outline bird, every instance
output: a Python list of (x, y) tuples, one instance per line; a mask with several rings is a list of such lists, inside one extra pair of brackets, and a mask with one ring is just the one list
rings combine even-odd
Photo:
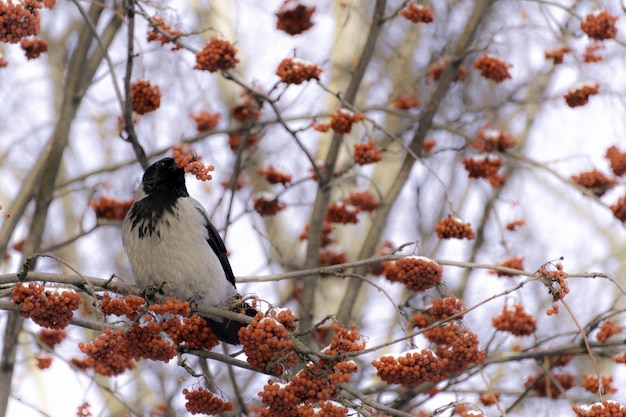
[[(157, 161), (145, 170), (135, 200), (122, 222), (122, 242), (137, 286), (144, 291), (157, 291), (167, 296), (199, 305), (223, 307), (238, 305), (237, 311), (243, 310), (247, 316), (254, 317), (258, 311), (242, 300), (236, 289), (235, 277), (228, 259), (225, 245), (202, 204), (188, 194), (185, 182), (185, 171), (170, 156)], [(208, 315), (203, 316), (219, 340), (234, 345), (240, 344), (238, 330), (247, 324), (238, 321)]]

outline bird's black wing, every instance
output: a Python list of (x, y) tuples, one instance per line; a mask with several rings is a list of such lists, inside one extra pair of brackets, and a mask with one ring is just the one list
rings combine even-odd
[(205, 226), (208, 232), (208, 237), (207, 241), (217, 256), (228, 280), (235, 287), (235, 277), (227, 257), (227, 251), (223, 241), (216, 229), (209, 219), (207, 214), (204, 209), (200, 207), (196, 207), (205, 220)]

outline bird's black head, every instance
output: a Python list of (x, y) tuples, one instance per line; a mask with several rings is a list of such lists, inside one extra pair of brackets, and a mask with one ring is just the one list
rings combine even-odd
[(145, 172), (143, 176), (142, 183), (144, 192), (148, 195), (169, 195), (177, 197), (186, 197), (188, 194), (185, 184), (184, 169), (179, 167), (171, 157), (166, 157), (152, 164)]

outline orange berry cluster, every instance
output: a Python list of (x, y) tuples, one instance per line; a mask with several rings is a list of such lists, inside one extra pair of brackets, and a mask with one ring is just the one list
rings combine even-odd
[(593, 13), (587, 14), (586, 19), (580, 22), (581, 29), (592, 39), (600, 41), (615, 38), (617, 31), (615, 24), (619, 17), (610, 14), (607, 10), (601, 10)]
[(242, 98), (240, 102), (231, 108), (231, 116), (236, 120), (242, 123), (253, 121), (259, 119), (261, 113), (259, 108), (260, 104), (256, 98), (248, 92), (244, 92), (241, 96)]
[[(337, 242), (332, 234), (333, 228), (331, 222), (324, 221), (322, 225), (321, 244), (321, 248)], [(309, 230), (311, 226), (307, 223), (303, 232), (299, 236), (299, 240), (302, 241), (308, 239)]]
[(622, 196), (616, 203), (610, 206), (610, 208), (613, 213), (615, 217), (623, 222), (626, 222), (626, 196)]
[(352, 125), (361, 121), (365, 119), (365, 115), (359, 113), (355, 113), (349, 110), (345, 109), (338, 109), (331, 114), (330, 126), (336, 133), (341, 134), (346, 134), (351, 132)]
[(401, 16), (414, 23), (432, 23), (434, 16), (430, 7), (419, 5), (411, 1), (406, 6), (400, 13)]
[(36, 362), (36, 366), (41, 370), (43, 370), (47, 369), (51, 366), (53, 359), (52, 357), (48, 356), (39, 356), (35, 358)]
[(439, 264), (425, 257), (410, 256), (404, 258), (398, 259), (395, 264), (395, 274), (385, 275), (388, 280), (390, 276), (395, 281), (403, 283), (410, 290), (416, 292), (422, 292), (431, 288), (441, 281), (443, 269)]
[(228, 144), (230, 148), (233, 152), (237, 152), (241, 143), (242, 139), (246, 138), (246, 141), (242, 149), (249, 149), (252, 147), (258, 142), (259, 136), (255, 134), (249, 134), (245, 135), (238, 133), (229, 134)]
[(534, 375), (529, 376), (523, 385), (527, 388), (533, 385), (532, 389), (536, 392), (538, 396), (556, 399), (562, 394), (564, 394), (558, 386), (551, 381), (556, 380), (565, 392), (574, 386), (575, 376), (572, 374), (567, 372), (559, 373), (551, 373), (551, 378), (546, 378), (543, 371), (539, 371)]
[(146, 80), (137, 80), (131, 84), (132, 107), (135, 112), (141, 115), (151, 112), (159, 108), (161, 99), (161, 93), (158, 85), (152, 86), (150, 82)]
[(525, 220), (523, 219), (517, 219), (519, 220), (515, 220), (508, 222), (505, 226), (506, 230), (509, 231), (516, 231), (525, 224)]
[(336, 249), (332, 246), (327, 246), (329, 247), (324, 247), (319, 250), (318, 260), (319, 266), (325, 266), (342, 264), (347, 262), (347, 256), (345, 252), (341, 249)]
[[(145, 358), (150, 360), (167, 362), (175, 356), (177, 352), (177, 344), (171, 343), (162, 337), (162, 333), (164, 329), (163, 323), (157, 322), (148, 322), (142, 325), (134, 324), (124, 335), (124, 341), (126, 345), (126, 352), (129, 357), (137, 361)], [(179, 324), (181, 322), (177, 319), (171, 319)]]
[(267, 169), (260, 169), (262, 168), (257, 169), (257, 174), (264, 176), (267, 181), (271, 184), (280, 184), (286, 187), (292, 180), (292, 176), (289, 174), (281, 172), (275, 169), (274, 165), (269, 165)]
[(196, 64), (193, 69), (205, 70), (212, 73), (221, 70), (229, 70), (235, 67), (239, 61), (236, 57), (237, 50), (228, 40), (212, 37), (202, 50), (196, 53)]
[(609, 338), (614, 335), (619, 334), (623, 330), (623, 326), (617, 326), (613, 320), (608, 319), (604, 320), (600, 326), (598, 333), (596, 335), (596, 339), (601, 343), (606, 343)]
[(72, 291), (50, 291), (45, 289), (44, 285), (38, 284), (32, 282), (27, 285), (23, 284), (19, 284), (13, 287), (12, 294), (12, 301), (17, 304), (22, 304), (21, 309), (19, 314), (23, 317), (30, 318), (40, 326), (58, 330), (67, 327), (73, 316), (73, 311), (78, 309), (81, 302), (80, 295)]
[(50, 348), (52, 348), (63, 341), (67, 335), (65, 331), (61, 330), (46, 329), (42, 329), (38, 334), (39, 341)]
[(134, 199), (130, 199), (124, 201), (105, 196), (100, 196), (95, 200), (90, 202), (89, 207), (95, 212), (97, 219), (114, 220), (120, 221), (124, 219), (127, 213), (134, 202)]
[(506, 173), (499, 174), (499, 170), (503, 167), (503, 162), (501, 158), (497, 156), (489, 154), (490, 155), (482, 155), (471, 157), (464, 157), (462, 162), (468, 174), (469, 178), (484, 178), (488, 180), (492, 186), (496, 187), (503, 185), (507, 178)]
[(403, 386), (417, 386), (427, 382), (436, 383), (443, 379), (442, 372), (448, 360), (443, 360), (430, 350), (426, 349), (417, 349), (406, 352), (401, 355), (385, 355), (371, 363), (377, 370), (377, 375), (384, 381), (389, 384), (399, 384)]
[[(160, 42), (162, 46), (166, 44), (171, 42), (178, 37), (182, 33), (178, 30), (172, 29), (171, 26), (165, 23), (163, 18), (158, 16), (153, 16), (151, 19), (151, 30), (148, 31), (147, 36), (147, 41), (150, 42), (156, 41)], [(174, 45), (171, 50), (177, 50), (181, 48), (179, 45)]]
[(197, 114), (189, 116), (196, 122), (196, 130), (199, 132), (203, 132), (211, 130), (216, 128), (218, 124), (221, 117), (220, 113), (213, 113), (206, 110), (202, 110)]
[[(567, 293), (569, 293), (569, 289), (566, 280), (568, 274), (563, 271), (563, 266), (559, 261), (554, 265), (557, 270), (548, 270), (548, 263), (539, 268), (539, 277), (542, 283), (548, 287), (549, 292), (552, 297), (554, 302), (564, 298)], [(557, 309), (554, 313), (558, 312), (558, 307)]]
[(597, 376), (591, 376), (585, 373), (582, 374), (583, 380), (581, 387), (590, 392), (594, 394), (603, 395), (614, 393), (618, 391), (612, 384), (613, 380), (613, 376), (602, 376), (601, 379), (602, 385), (601, 389), (600, 387), (599, 381)]
[(179, 322), (169, 320), (165, 323), (171, 325), (165, 331), (179, 344), (184, 344), (185, 347), (191, 349), (203, 349), (210, 350), (219, 344), (219, 341), (207, 323), (205, 319), (195, 313), (192, 317), (187, 317), (182, 320), (182, 326)]
[(471, 224), (455, 217), (448, 215), (447, 217), (439, 220), (435, 227), (438, 238), (443, 239), (449, 239), (453, 238), (460, 239), (466, 239), (471, 240), (475, 238), (475, 232), (471, 229)]
[(485, 352), (478, 348), (479, 341), (477, 335), (462, 325), (458, 321), (454, 321), (428, 331), (424, 332), (424, 336), (431, 342), (436, 344), (435, 354), (444, 361), (445, 365), (443, 371), (443, 375), (454, 374), (465, 371), (472, 364), (479, 364), (483, 362), (485, 358)]
[(494, 405), (500, 401), (500, 395), (499, 393), (495, 393), (489, 392), (490, 393), (481, 394), (478, 398), (479, 401), (482, 405), (487, 406)]
[(91, 368), (96, 372), (105, 376), (113, 376), (123, 373), (125, 370), (134, 368), (134, 364), (129, 354), (126, 340), (121, 329), (114, 329), (107, 327), (91, 342), (86, 344), (81, 341), (78, 345), (79, 349), (88, 356), (82, 360), (74, 359), (70, 362), (82, 369)]
[(304, 82), (313, 79), (319, 80), (319, 77), (323, 70), (315, 64), (298, 58), (285, 58), (280, 63), (276, 71), (276, 75), (280, 77), (281, 81), (287, 84), (300, 84)]
[(413, 96), (404, 95), (400, 95), (394, 99), (393, 104), (394, 108), (402, 110), (409, 110), (413, 108), (417, 108), (420, 104), (420, 100), (417, 97)]
[(481, 70), (481, 76), (499, 83), (511, 77), (508, 69), (512, 67), (512, 64), (506, 62), (492, 55), (485, 53), (476, 59), (473, 64), (474, 68)]
[(572, 181), (577, 184), (592, 191), (597, 197), (601, 197), (603, 195), (613, 186), (617, 184), (617, 180), (614, 178), (609, 178), (603, 173), (596, 169), (583, 172), (579, 174), (571, 176)]
[(25, 51), (26, 58), (29, 60), (38, 58), (42, 53), (48, 52), (48, 42), (42, 39), (23, 39), (20, 43), (21, 48)]
[(254, 210), (262, 216), (271, 216), (275, 215), (286, 208), (285, 204), (279, 202), (277, 197), (272, 194), (266, 193), (260, 193), (257, 197), (253, 199), (253, 206)]
[(311, 121), (310, 126), (317, 131), (324, 133), (324, 132), (328, 132), (330, 129), (330, 124), (320, 123), (319, 123), (315, 121)]
[(135, 320), (139, 314), (144, 310), (145, 298), (133, 295), (128, 295), (120, 298), (116, 297), (112, 298), (108, 292), (105, 292), (102, 298), (99, 302), (99, 310), (105, 315), (126, 316), (131, 320)]
[(193, 174), (199, 181), (208, 181), (212, 179), (210, 172), (214, 171), (215, 167), (212, 165), (205, 165), (200, 161), (201, 157), (197, 156), (194, 150), (184, 144), (173, 147), (172, 155), (177, 166), (184, 169), (184, 172)]
[(553, 49), (543, 52), (546, 59), (553, 59), (553, 63), (556, 65), (562, 64), (564, 60), (564, 54), (573, 52), (571, 48), (567, 46), (557, 48)]
[(40, 26), (39, 9), (43, 6), (36, 0), (23, 0), (16, 3), (10, 0), (0, 2), (0, 42), (11, 43), (18, 43), (23, 37), (39, 35), (40, 30)]
[(488, 126), (483, 126), (478, 130), (477, 135), (478, 138), (471, 143), (472, 147), (483, 152), (489, 152), (498, 151), (502, 152), (517, 145), (515, 138), (503, 131), (488, 128)]
[(324, 221), (331, 223), (352, 224), (358, 223), (358, 218), (357, 216), (360, 211), (360, 208), (346, 203), (342, 202), (338, 202), (330, 203), (327, 207)]
[(196, 414), (219, 415), (225, 412), (232, 411), (233, 409), (233, 404), (229, 401), (224, 401), (205, 388), (200, 387), (194, 390), (185, 389), (182, 391), (187, 401), (185, 405), (187, 411), (194, 415)]
[[(429, 69), (426, 75), (426, 80), (438, 81), (449, 64), (450, 58), (444, 57), (435, 62)], [(454, 81), (462, 81), (465, 77), (468, 71), (468, 69), (463, 65), (461, 65), (458, 70)]]
[[(509, 258), (502, 262), (497, 265), (503, 267), (521, 270), (524, 270), (524, 258), (515, 256)], [(497, 270), (489, 270), (489, 273), (501, 277), (503, 276), (512, 277), (517, 275), (515, 274), (501, 271)]]
[(287, 338), (289, 332), (294, 332), (297, 318), (290, 310), (286, 309), (272, 310), (266, 315), (259, 311), (250, 325), (239, 330), (239, 337), (249, 364), (254, 367), (277, 375), (282, 374), (298, 361), (297, 355), (292, 350), (293, 342)]
[(605, 48), (605, 46), (601, 44), (597, 44), (593, 45), (588, 45), (585, 49), (583, 56), (583, 61), (586, 63), (593, 63), (602, 62), (604, 58), (600, 55), (597, 55), (596, 52), (600, 50)]
[(313, 25), (311, 18), (316, 9), (315, 7), (307, 6), (302, 4), (297, 0), (285, 0), (283, 4), (275, 14), (277, 18), (276, 28), (292, 36), (302, 33), (312, 27)]
[(568, 106), (572, 108), (580, 106), (587, 104), (591, 95), (596, 95), (599, 91), (599, 84), (595, 82), (586, 82), (576, 85), (569, 89), (567, 93), (563, 96)]
[(380, 203), (369, 190), (358, 192), (351, 192), (348, 197), (342, 200), (344, 204), (350, 205), (358, 208), (363, 211), (370, 212), (375, 210), (379, 207)]
[(449, 297), (433, 299), (432, 307), (428, 310), (428, 314), (434, 322), (446, 319), (452, 316), (456, 316), (459, 320), (463, 318), (462, 313), (466, 310), (463, 301), (454, 296)]
[(379, 148), (375, 144), (373, 140), (369, 140), (368, 142), (364, 143), (358, 143), (354, 144), (354, 154), (353, 158), (356, 163), (360, 165), (372, 164), (378, 162), (383, 159)]
[(508, 305), (504, 306), (501, 314), (492, 318), (492, 324), (495, 329), (501, 331), (508, 332), (516, 336), (525, 336), (533, 334), (536, 330), (537, 321), (533, 316), (525, 312), (522, 305), (514, 304), (511, 309)]
[(0, 56), (0, 68), (4, 68), (8, 66), (8, 61), (2, 56)]
[(610, 146), (607, 150), (605, 154), (605, 158), (609, 161), (612, 172), (617, 176), (621, 176), (626, 174), (626, 153), (622, 151), (615, 146)]
[(626, 416), (626, 407), (625, 407), (615, 401), (605, 400), (604, 401), (595, 403), (588, 406), (572, 406), (572, 410), (576, 413), (576, 417), (621, 417)]

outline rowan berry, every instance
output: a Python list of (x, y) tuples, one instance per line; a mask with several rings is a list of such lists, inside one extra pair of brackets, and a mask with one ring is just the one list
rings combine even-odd
[(483, 152), (489, 152), (498, 151), (503, 152), (510, 148), (514, 147), (517, 143), (516, 139), (507, 133), (501, 130), (491, 129), (487, 125), (480, 128), (477, 133), (478, 138), (471, 143), (471, 146), (476, 149)]
[[(502, 262), (497, 265), (503, 267), (521, 270), (524, 270), (524, 258), (515, 256), (509, 258)], [(495, 270), (489, 270), (489, 273), (500, 277), (504, 276), (511, 277), (516, 276), (517, 274)]]
[(351, 192), (349, 196), (342, 200), (344, 205), (356, 207), (360, 210), (368, 212), (374, 211), (379, 207), (380, 203), (369, 190), (358, 192)]
[(48, 42), (42, 39), (35, 38), (37, 39), (25, 39), (21, 40), (20, 44), (21, 48), (25, 51), (26, 58), (29, 60), (38, 58), (42, 53), (48, 52)]
[[(534, 375), (528, 377), (523, 385), (528, 388), (532, 385), (535, 392), (541, 397), (547, 397), (552, 399), (556, 399), (574, 386), (575, 376), (570, 373), (565, 372), (563, 373), (552, 373), (550, 378), (546, 378), (544, 371), (540, 371)], [(560, 387), (553, 383), (552, 380), (555, 380), (559, 383)]]
[(557, 65), (562, 64), (564, 60), (564, 54), (573, 52), (571, 48), (567, 46), (562, 46), (564, 47), (560, 47), (546, 51), (545, 51), (544, 55), (546, 59), (552, 59), (554, 64)]
[(499, 83), (507, 79), (512, 78), (508, 70), (512, 65), (492, 55), (485, 53), (476, 59), (473, 64), (474, 68), (481, 70), (481, 76)]
[(160, 107), (161, 93), (158, 85), (152, 85), (148, 80), (137, 80), (131, 84), (131, 97), (132, 107), (135, 112), (141, 115), (154, 111)]
[(605, 401), (595, 403), (590, 405), (572, 406), (572, 410), (575, 412), (577, 417), (622, 417), (626, 415), (626, 407), (614, 401), (608, 400), (603, 400)]
[(237, 50), (228, 40), (212, 37), (202, 50), (196, 53), (196, 64), (193, 69), (205, 70), (212, 73), (221, 70), (229, 70), (234, 68), (239, 61), (236, 57)]
[(626, 153), (622, 151), (615, 146), (610, 146), (607, 150), (605, 154), (605, 158), (609, 161), (612, 172), (617, 176), (623, 176), (626, 172)]
[(10, 0), (0, 2), (0, 42), (11, 43), (17, 43), (26, 37), (39, 35), (40, 29), (40, 25), (39, 10), (42, 6), (37, 0), (25, 0), (14, 3)]
[(185, 397), (186, 401), (185, 407), (187, 411), (194, 415), (197, 414), (218, 415), (233, 410), (233, 406), (232, 402), (223, 400), (216, 396), (211, 392), (204, 388), (201, 387), (193, 390), (184, 389), (182, 392)]
[(214, 171), (216, 168), (212, 165), (205, 165), (200, 161), (201, 157), (197, 156), (194, 150), (186, 144), (173, 146), (173, 157), (175, 162), (178, 167), (183, 168), (185, 173), (192, 173), (199, 181), (208, 181), (212, 179), (210, 172)]
[(221, 117), (220, 113), (213, 113), (207, 110), (203, 110), (198, 113), (190, 116), (196, 123), (196, 130), (199, 132), (203, 132), (211, 130), (216, 128), (218, 124)]
[(89, 207), (96, 213), (96, 218), (101, 219), (117, 221), (122, 221), (125, 217), (130, 208), (134, 202), (134, 198), (127, 200), (120, 200), (105, 196), (100, 196), (95, 200), (89, 202)]
[(579, 174), (571, 176), (572, 181), (577, 184), (592, 191), (597, 197), (600, 197), (606, 193), (612, 187), (617, 184), (617, 180), (614, 178), (610, 178), (603, 173), (596, 169), (583, 172)]
[(335, 203), (330, 203), (327, 207), (324, 221), (331, 223), (352, 224), (358, 223), (358, 218), (357, 216), (360, 211), (360, 208), (356, 206), (342, 202), (333, 202)]
[(601, 343), (606, 343), (611, 336), (622, 333), (623, 327), (621, 326), (617, 326), (615, 322), (609, 319), (604, 320), (600, 326), (598, 333), (596, 335), (596, 339)]
[(409, 110), (413, 108), (417, 108), (420, 104), (420, 100), (414, 96), (404, 95), (400, 95), (394, 99), (393, 104), (394, 108), (402, 110)]
[(399, 384), (403, 386), (416, 386), (428, 382), (436, 383), (443, 379), (442, 372), (444, 368), (446, 361), (442, 361), (435, 353), (427, 349), (414, 349), (399, 355), (384, 355), (371, 363), (377, 370), (377, 374), (381, 379), (389, 384)]
[[(450, 58), (444, 57), (435, 62), (429, 69), (426, 74), (426, 78), (427, 82), (432, 80), (433, 81), (439, 81), (439, 80), (443, 73), (450, 63)], [(454, 81), (462, 81), (467, 74), (468, 70), (464, 65), (460, 65), (458, 70)]]
[[(164, 18), (157, 16), (153, 16), (150, 21), (150, 29), (147, 33), (147, 41), (152, 42), (156, 41), (161, 43), (161, 47), (162, 46), (168, 43), (174, 42), (182, 33), (178, 30), (172, 29), (170, 25), (164, 22)], [(172, 47), (172, 50), (177, 50), (181, 48), (179, 45), (174, 44)]]
[(23, 317), (27, 318), (31, 318), (34, 322), (43, 327), (59, 330), (68, 326), (70, 321), (73, 317), (73, 311), (79, 308), (81, 301), (80, 295), (72, 291), (56, 291), (46, 290), (44, 286), (32, 282), (27, 285), (23, 284), (19, 284), (13, 287), (12, 294), (12, 301), (17, 304), (22, 304), (19, 314)]
[(536, 319), (531, 315), (525, 312), (523, 306), (517, 304), (512, 306), (514, 308), (511, 308), (505, 304), (500, 315), (492, 318), (492, 325), (496, 330), (508, 332), (516, 336), (525, 336), (533, 334), (536, 330)]
[(394, 279), (404, 284), (410, 290), (416, 292), (422, 292), (434, 286), (441, 281), (443, 269), (439, 264), (425, 257), (411, 256), (399, 259), (395, 263), (396, 269)]
[(281, 81), (287, 84), (299, 84), (314, 79), (318, 80), (322, 72), (322, 69), (312, 62), (297, 58), (286, 58), (281, 61), (275, 73), (280, 77)]
[(277, 18), (276, 28), (292, 36), (300, 34), (314, 26), (311, 18), (316, 9), (314, 6), (307, 6), (303, 4), (298, 0), (285, 0), (281, 7), (275, 14)]
[(369, 140), (368, 142), (359, 144), (358, 143), (354, 144), (354, 154), (353, 158), (355, 162), (360, 165), (372, 164), (378, 162), (383, 159), (379, 148), (375, 144), (373, 140)]
[(601, 379), (602, 385), (599, 384), (598, 376), (593, 376), (583, 373), (583, 381), (581, 387), (590, 392), (594, 394), (600, 395), (604, 395), (614, 393), (618, 391), (612, 384), (613, 380), (613, 376), (602, 376)]
[(256, 173), (262, 176), (271, 184), (280, 184), (286, 187), (291, 181), (293, 177), (289, 174), (281, 172), (275, 169), (274, 165), (269, 165), (266, 169), (258, 168)]
[(448, 215), (447, 217), (439, 220), (435, 227), (435, 230), (439, 239), (448, 239), (452, 238), (461, 239), (466, 239), (471, 240), (475, 238), (475, 233), (472, 229), (470, 223), (466, 222), (461, 219)]
[(419, 5), (411, 1), (406, 6), (400, 13), (401, 16), (414, 23), (432, 23), (434, 16), (430, 7)]
[(564, 96), (564, 98), (568, 106), (572, 108), (584, 105), (588, 103), (590, 96), (595, 95), (599, 93), (599, 84), (596, 82), (582, 82), (572, 86)]
[(286, 205), (278, 201), (278, 197), (270, 193), (264, 192), (258, 194), (253, 200), (253, 206), (254, 210), (262, 216), (272, 216), (285, 209)]
[(605, 10), (599, 10), (586, 15), (586, 19), (581, 21), (580, 24), (581, 29), (592, 39), (600, 41), (615, 38), (617, 31), (615, 24), (618, 19), (618, 17), (611, 14)]

